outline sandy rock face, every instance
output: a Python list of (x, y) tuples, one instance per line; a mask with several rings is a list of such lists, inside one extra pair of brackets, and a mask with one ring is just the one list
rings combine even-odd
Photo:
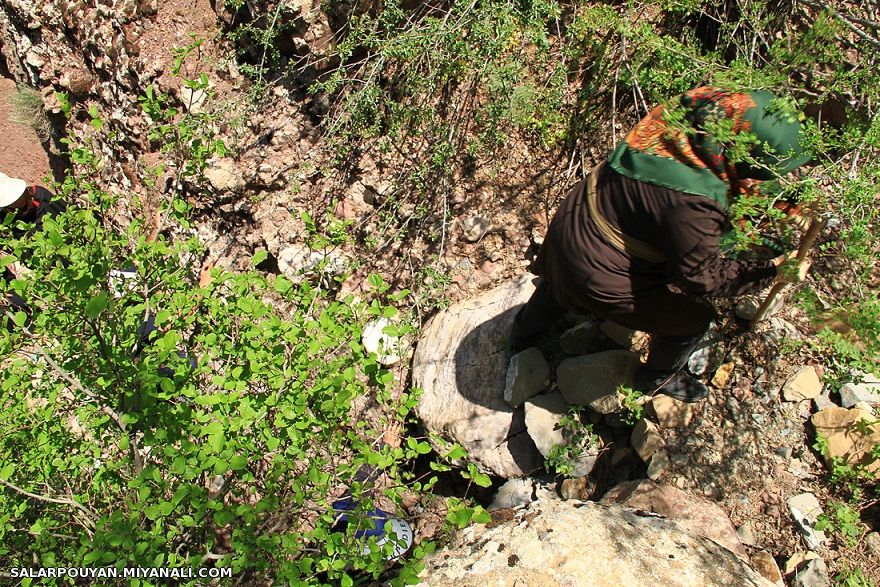
[(513, 409), (503, 398), (511, 351), (504, 349), (515, 314), (534, 292), (533, 276), (527, 274), (469, 300), (454, 305), (434, 316), (423, 329), (413, 360), (412, 375), (415, 386), (424, 390), (415, 411), (428, 429), (462, 445), (483, 471), (505, 477), (518, 477), (540, 468), (543, 459), (526, 430), (523, 408)]
[(485, 526), (473, 526), (462, 532), (448, 549), (436, 552), (426, 560), (420, 587), (482, 587), (499, 585), (620, 587), (658, 585), (668, 587), (737, 585), (743, 587), (765, 587), (773, 585), (734, 554), (714, 541), (700, 537), (663, 518), (640, 515), (626, 508), (586, 502), (548, 500), (535, 502), (527, 508), (516, 511), (512, 518), (490, 529)]

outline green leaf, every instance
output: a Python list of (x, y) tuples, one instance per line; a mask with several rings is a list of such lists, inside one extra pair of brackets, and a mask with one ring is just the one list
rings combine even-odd
[(14, 313), (13, 320), (17, 327), (23, 327), (27, 320), (27, 314), (22, 311), (18, 311)]
[(96, 318), (107, 306), (108, 302), (108, 296), (106, 292), (102, 292), (91, 299), (87, 304), (85, 308), (85, 314), (87, 318), (92, 319)]
[(489, 476), (482, 473), (477, 473), (473, 475), (472, 479), (474, 483), (481, 487), (489, 487), (493, 484)]
[(246, 457), (239, 455), (234, 455), (229, 459), (229, 463), (230, 467), (234, 470), (241, 470), (247, 467), (248, 461)]
[(252, 266), (256, 267), (268, 258), (268, 253), (265, 249), (257, 250), (252, 259)]
[(3, 467), (0, 471), (0, 480), (7, 481), (14, 471), (15, 469), (15, 463), (9, 463)]

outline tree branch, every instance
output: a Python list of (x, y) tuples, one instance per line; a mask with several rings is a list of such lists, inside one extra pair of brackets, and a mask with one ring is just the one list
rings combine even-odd
[(73, 506), (80, 510), (85, 516), (89, 526), (93, 529), (96, 527), (95, 520), (98, 516), (89, 509), (78, 502), (68, 498), (54, 498), (30, 492), (23, 489), (0, 478), (0, 484), (1, 484), (24, 496), (45, 502)]

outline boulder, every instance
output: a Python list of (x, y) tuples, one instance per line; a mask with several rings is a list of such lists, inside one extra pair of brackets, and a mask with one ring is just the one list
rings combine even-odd
[(812, 366), (805, 366), (800, 369), (783, 384), (782, 390), (782, 394), (786, 401), (799, 401), (812, 399), (816, 397), (821, 393), (823, 385), (819, 378), (815, 368)]
[(638, 354), (623, 350), (612, 350), (584, 356), (568, 358), (557, 367), (557, 385), (565, 400), (569, 404), (593, 407), (593, 402), (610, 395), (616, 397), (618, 385), (632, 385), (640, 363)]
[(712, 540), (744, 560), (748, 560), (747, 554), (731, 521), (718, 505), (702, 497), (690, 494), (675, 487), (656, 483), (648, 480), (641, 479), (620, 483), (607, 492), (599, 502), (605, 504), (619, 504), (626, 507), (656, 513), (680, 525), (691, 534)]
[(528, 399), (544, 390), (549, 383), (550, 368), (544, 356), (539, 349), (532, 347), (514, 355), (509, 364), (507, 372), (504, 393), (504, 398), (507, 403), (514, 407), (520, 406)]
[[(824, 456), (829, 467), (833, 458), (839, 458), (852, 465), (857, 464), (864, 466), (880, 479), (880, 460), (873, 457), (872, 451), (880, 442), (880, 424), (871, 423), (873, 419), (869, 412), (856, 408), (849, 409), (837, 407), (832, 407), (813, 414), (811, 420), (817, 435), (827, 439), (828, 451)], [(859, 425), (863, 421), (867, 423)]]
[(421, 574), (421, 587), (439, 587), (540, 586), (641, 587), (653, 585), (680, 587), (699, 585), (735, 585), (739, 587), (769, 587), (773, 585), (732, 552), (714, 541), (697, 535), (666, 519), (644, 515), (618, 505), (599, 504), (592, 502), (548, 500), (535, 502), (527, 507), (498, 517), (499, 524), (472, 526), (459, 533), (447, 547), (428, 556)]
[(434, 316), (422, 330), (413, 359), (412, 375), (414, 386), (423, 390), (415, 410), (427, 429), (464, 447), (481, 471), (507, 478), (521, 476), (541, 468), (543, 459), (525, 428), (524, 410), (511, 408), (504, 400), (503, 395), (511, 353), (506, 349), (508, 336), (515, 314), (534, 292), (533, 276), (527, 274), (473, 298), (453, 305)]

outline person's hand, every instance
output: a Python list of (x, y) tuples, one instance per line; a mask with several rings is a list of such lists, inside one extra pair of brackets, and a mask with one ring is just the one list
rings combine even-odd
[(804, 281), (807, 273), (811, 265), (811, 261), (807, 258), (799, 262), (797, 256), (797, 251), (792, 251), (788, 253), (781, 255), (773, 259), (774, 264), (777, 272), (777, 281), (787, 283), (799, 283)]

